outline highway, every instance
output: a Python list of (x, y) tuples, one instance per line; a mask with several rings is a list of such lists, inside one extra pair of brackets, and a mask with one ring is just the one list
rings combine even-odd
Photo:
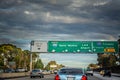
[[(33, 78), (28, 77), (30, 76), (26, 77), (15, 78), (9, 79), (3, 79), (6, 80), (54, 80), (54, 76), (56, 75), (52, 74), (49, 74), (51, 75), (45, 75), (45, 77), (40, 79), (39, 77)], [(94, 73), (94, 76), (88, 76), (88, 80), (120, 80), (120, 77), (114, 77), (116, 76), (108, 77), (104, 77), (96, 73)]]
[(120, 80), (120, 77), (113, 76), (109, 77), (106, 76), (104, 77), (97, 73), (93, 73), (95, 74), (93, 75), (101, 80)]

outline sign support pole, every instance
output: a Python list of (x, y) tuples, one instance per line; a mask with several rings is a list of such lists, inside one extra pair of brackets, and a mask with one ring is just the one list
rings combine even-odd
[(32, 71), (32, 53), (30, 53), (30, 71)]
[(30, 73), (32, 70), (32, 54), (31, 45), (33, 44), (30, 44)]

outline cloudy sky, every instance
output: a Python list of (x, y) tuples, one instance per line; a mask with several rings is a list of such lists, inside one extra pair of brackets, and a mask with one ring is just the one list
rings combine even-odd
[(0, 44), (7, 43), (11, 43), (23, 49), (29, 49), (31, 39), (32, 40), (42, 40), (46, 41), (53, 40), (113, 40), (117, 41), (119, 34), (120, 36), (120, 0), (0, 0)]
[(60, 53), (52, 54), (46, 53), (48, 54), (41, 54), (40, 57), (41, 58), (43, 63), (45, 64), (43, 65), (47, 65), (49, 61), (52, 61), (50, 60), (55, 61), (59, 64), (62, 64), (69, 67), (80, 67), (85, 68), (91, 63), (92, 63), (96, 64), (97, 62), (97, 55), (95, 54), (84, 54), (86, 53), (82, 54), (72, 54), (74, 53), (64, 54)]

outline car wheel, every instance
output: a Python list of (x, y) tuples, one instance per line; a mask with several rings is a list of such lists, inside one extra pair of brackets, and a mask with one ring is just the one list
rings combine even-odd
[(105, 75), (102, 76), (105, 77)]
[(34, 78), (32, 76), (29, 78)]
[(111, 77), (111, 75), (108, 76)]

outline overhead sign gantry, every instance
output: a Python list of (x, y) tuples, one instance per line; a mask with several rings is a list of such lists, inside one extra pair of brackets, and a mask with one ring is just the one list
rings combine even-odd
[(118, 51), (118, 42), (116, 41), (48, 41), (48, 52), (49, 52), (64, 53), (62, 52), (67, 53), (67, 52), (70, 53), (117, 53)]
[[(30, 48), (31, 52), (51, 53), (118, 53), (119, 51), (118, 41), (31, 41), (31, 46), (30, 44), (31, 50)], [(30, 56), (30, 72), (32, 69), (32, 53)]]
[(41, 41), (31, 41), (31, 52), (42, 52), (57, 53), (117, 53), (119, 49), (118, 46), (118, 42), (116, 41), (47, 41), (49, 42)]

